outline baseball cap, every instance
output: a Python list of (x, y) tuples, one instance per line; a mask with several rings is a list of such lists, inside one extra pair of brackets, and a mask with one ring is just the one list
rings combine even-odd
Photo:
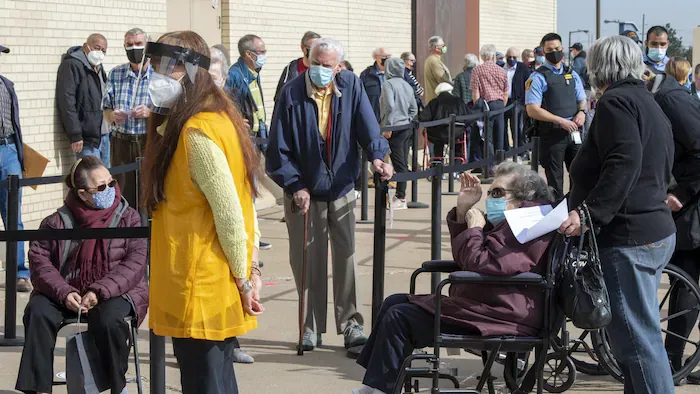
[(10, 51), (10, 49), (2, 45), (0, 45), (0, 53), (9, 53)]
[(496, 52), (496, 59), (504, 59), (505, 57), (505, 55), (504, 54), (500, 52)]
[(542, 47), (536, 47), (534, 50), (535, 55), (540, 56), (544, 55), (544, 52)]
[(578, 43), (573, 44), (570, 48), (570, 49), (574, 49), (580, 51), (584, 50), (583, 49), (583, 45), (582, 44), (577, 42)]

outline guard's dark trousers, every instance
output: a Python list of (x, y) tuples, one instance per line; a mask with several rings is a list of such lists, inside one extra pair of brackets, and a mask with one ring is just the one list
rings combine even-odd
[(553, 188), (555, 193), (555, 199), (564, 197), (564, 163), (569, 171), (572, 162), (580, 148), (580, 145), (575, 144), (569, 133), (561, 128), (557, 128), (539, 133), (540, 139), (540, 162), (544, 169), (549, 186)]

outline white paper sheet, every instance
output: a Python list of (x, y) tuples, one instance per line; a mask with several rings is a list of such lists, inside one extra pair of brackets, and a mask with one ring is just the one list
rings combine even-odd
[(517, 240), (522, 244), (526, 243), (553, 231), (559, 228), (568, 216), (568, 210), (567, 201), (565, 198), (554, 210), (551, 205), (540, 206), (508, 210), (505, 211), (505, 216), (507, 221)]

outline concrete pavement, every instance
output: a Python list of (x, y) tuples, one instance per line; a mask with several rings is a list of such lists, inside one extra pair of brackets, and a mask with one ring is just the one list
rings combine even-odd
[[(296, 356), (295, 345), (297, 338), (297, 297), (288, 261), (288, 239), (285, 225), (279, 222), (283, 215), (281, 206), (258, 212), (263, 239), (273, 244), (273, 249), (261, 252), (265, 288), (262, 301), (267, 311), (259, 318), (259, 328), (240, 338), (241, 344), (257, 361), (251, 365), (234, 365), (241, 393), (269, 394), (276, 393), (349, 393), (351, 389), (359, 387), (364, 370), (345, 355), (342, 338), (332, 332), (324, 335), (324, 347), (313, 352), (308, 352), (302, 357)], [(399, 292), (407, 292), (410, 274), (425, 260), (430, 259), (430, 209), (396, 211), (392, 228), (387, 229), (385, 296)], [(360, 280), (358, 294), (360, 311), (365, 315), (367, 332), (370, 324), (372, 281), (372, 258), (373, 230), (371, 225), (357, 225), (357, 258)], [(0, 394), (13, 393), (22, 348), (0, 348)], [(580, 373), (570, 393), (622, 392), (622, 386), (609, 377), (590, 377)], [(462, 381), (468, 387), (474, 387), (476, 374), (480, 371), (480, 360), (463, 352), (460, 356), (452, 356), (446, 360), (450, 367), (457, 367)], [(167, 393), (180, 393), (179, 374), (176, 361), (169, 343), (166, 348), (167, 380)], [(140, 330), (139, 341), (143, 379), (145, 390), (149, 390), (149, 364), (148, 331), (145, 324)], [(56, 348), (55, 371), (65, 370), (65, 338), (60, 338)], [(430, 184), (426, 181), (420, 181), (420, 201), (430, 203)], [(451, 258), (447, 228), (443, 225), (442, 257)], [(21, 318), (28, 294), (20, 294), (18, 308), (18, 333), (22, 333)], [(456, 201), (455, 196), (444, 196), (443, 201), (443, 217)], [(677, 393), (700, 393), (697, 386), (678, 387)], [(429, 284), (427, 275), (418, 284), (419, 291), (428, 292)], [(497, 386), (503, 386), (501, 367), (497, 367), (494, 372), (498, 379)], [(136, 385), (128, 384), (129, 391), (136, 394)], [(53, 392), (65, 394), (65, 388), (59, 387)], [(373, 211), (373, 198), (370, 198), (370, 216)], [(133, 368), (129, 367), (129, 376), (133, 378)], [(332, 315), (328, 328), (333, 329)], [(4, 309), (4, 293), (0, 305)], [(62, 334), (68, 334), (70, 329), (65, 329)], [(427, 383), (423, 382), (420, 387), (425, 388)], [(359, 219), (359, 203), (357, 213)]]

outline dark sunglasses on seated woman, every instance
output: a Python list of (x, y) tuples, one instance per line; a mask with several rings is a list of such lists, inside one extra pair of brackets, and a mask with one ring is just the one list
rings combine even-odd
[(113, 180), (106, 184), (103, 184), (95, 188), (88, 188), (84, 190), (86, 190), (90, 192), (96, 191), (94, 192), (99, 193), (105, 191), (108, 187), (112, 188), (113, 187), (117, 184), (117, 180)]
[(491, 197), (492, 198), (501, 198), (505, 197), (507, 192), (511, 192), (511, 190), (506, 189), (498, 187), (492, 189), (487, 192), (487, 196)]

